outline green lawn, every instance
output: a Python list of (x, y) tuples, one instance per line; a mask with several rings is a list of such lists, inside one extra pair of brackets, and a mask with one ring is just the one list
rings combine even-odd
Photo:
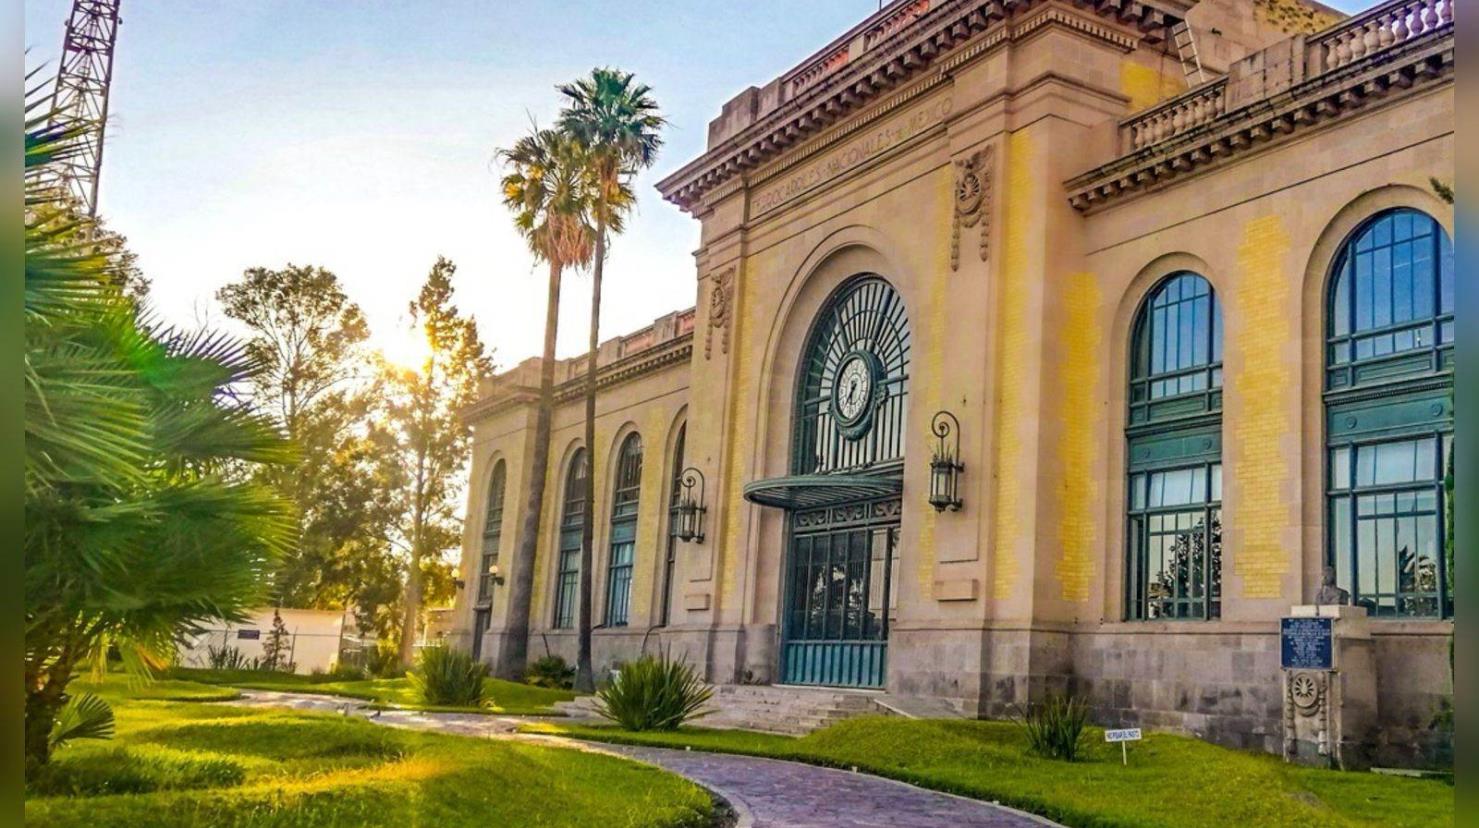
[(1106, 745), (1098, 728), (1087, 733), (1087, 759), (1071, 764), (1031, 756), (1017, 724), (1002, 722), (868, 717), (848, 720), (801, 738), (747, 732), (686, 728), (675, 733), (628, 733), (612, 727), (542, 723), (526, 725), (521, 730), (602, 741), (761, 755), (866, 771), (935, 789), (998, 802), (1080, 828), (1229, 826), (1309, 828), (1313, 826), (1452, 826), (1454, 819), (1454, 787), (1441, 781), (1311, 769), (1288, 765), (1276, 757), (1229, 750), (1190, 737), (1153, 733), (1131, 747), (1129, 767), (1122, 767), (1118, 747)]
[(576, 694), (570, 691), (549, 689), (493, 678), (484, 679), (493, 703), (486, 708), (429, 706), (423, 703), (408, 678), (335, 681), (331, 677), (255, 671), (203, 670), (180, 668), (171, 671), (170, 676), (197, 682), (248, 689), (333, 695), (419, 710), (455, 712), (477, 712), (516, 715), (561, 715), (550, 707), (556, 702), (574, 699)]
[[(59, 750), (52, 763), (28, 782), (25, 823), (56, 827), (127, 828), (134, 826), (449, 826), (517, 825), (663, 828), (708, 825), (713, 807), (706, 793), (686, 780), (651, 767), (592, 753), (528, 744), (415, 732), (332, 715), (150, 699), (140, 695), (163, 691), (160, 682), (148, 688), (130, 688), (121, 677), (111, 677), (97, 690), (115, 705), (119, 731), (112, 741), (75, 743)], [(230, 696), (222, 688), (171, 680), (164, 694), (185, 697)]]

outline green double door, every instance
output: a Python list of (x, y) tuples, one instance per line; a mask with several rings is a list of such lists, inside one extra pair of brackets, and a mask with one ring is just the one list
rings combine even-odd
[(876, 688), (884, 686), (890, 608), (893, 602), (900, 504), (895, 500), (850, 504), (793, 512), (787, 561), (781, 668), (782, 683), (842, 687)]

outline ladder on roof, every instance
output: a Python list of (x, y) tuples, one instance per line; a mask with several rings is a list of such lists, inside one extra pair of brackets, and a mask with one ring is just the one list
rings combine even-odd
[(1195, 86), (1205, 81), (1205, 75), (1199, 58), (1193, 33), (1191, 29), (1184, 19), (1176, 23), (1171, 29), (1172, 39), (1177, 51), (1183, 70), (1185, 80), (1189, 86)]

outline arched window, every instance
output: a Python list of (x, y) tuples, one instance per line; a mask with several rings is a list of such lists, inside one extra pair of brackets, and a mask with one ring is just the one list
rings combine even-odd
[(629, 616), (642, 465), (642, 444), (639, 435), (631, 433), (623, 441), (619, 453), (612, 500), (605, 625), (609, 627), (627, 626)]
[(491, 605), (493, 588), (492, 567), (497, 564), (499, 556), (506, 486), (506, 469), (504, 460), (498, 459), (495, 464), (490, 479), (487, 497), (479, 571), (477, 581), (477, 601), (479, 605)]
[(876, 276), (864, 276), (842, 287), (823, 310), (809, 337), (799, 382), (792, 468), (794, 474), (816, 474), (856, 470), (902, 460), (910, 352), (907, 312), (901, 299), (890, 283)]
[(661, 604), (659, 609), (661, 626), (666, 626), (670, 623), (673, 580), (676, 567), (679, 522), (678, 517), (678, 509), (682, 496), (682, 481), (686, 435), (686, 421), (679, 429), (676, 439), (670, 484), (668, 534), (662, 578)]
[(1216, 294), (1205, 278), (1191, 272), (1173, 274), (1157, 285), (1139, 311), (1132, 332), (1128, 404), (1128, 500), (1127, 617), (1132, 620), (1217, 618), (1220, 614), (1221, 556), (1222, 543), (1221, 500), (1222, 319)]
[(572, 456), (567, 473), (559, 535), (555, 598), (554, 627), (567, 628), (574, 626), (580, 563), (582, 530), (587, 511), (584, 495), (585, 478), (588, 473), (587, 453), (582, 447)]
[(1451, 469), (1453, 422), (1454, 262), (1451, 242), (1443, 228), (1427, 214), (1404, 208), (1381, 212), (1360, 225), (1337, 254), (1328, 289), (1326, 363), (1328, 564), (1334, 568), (1338, 584), (1374, 617), (1446, 617), (1452, 614), (1451, 543), (1448, 539), (1444, 481)]

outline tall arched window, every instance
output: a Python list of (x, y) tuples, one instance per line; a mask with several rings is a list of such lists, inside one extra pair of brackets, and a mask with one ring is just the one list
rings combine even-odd
[(639, 435), (632, 433), (623, 440), (618, 457), (612, 502), (605, 625), (609, 627), (627, 626), (629, 616), (642, 465), (642, 444)]
[(1220, 614), (1222, 528), (1221, 511), (1222, 316), (1215, 292), (1204, 277), (1180, 271), (1159, 283), (1139, 310), (1132, 333), (1128, 404), (1128, 500), (1127, 617), (1133, 620), (1218, 618)]
[(567, 473), (559, 535), (555, 598), (554, 627), (567, 628), (574, 626), (580, 563), (582, 530), (587, 511), (584, 495), (585, 478), (588, 473), (587, 453), (582, 447), (572, 456)]
[(504, 460), (498, 459), (495, 464), (490, 479), (487, 497), (480, 562), (477, 583), (477, 600), (479, 605), (491, 605), (493, 588), (492, 567), (498, 563), (506, 488), (506, 469)]
[(1452, 613), (1451, 544), (1448, 540), (1444, 480), (1451, 468), (1453, 425), (1454, 270), (1452, 245), (1444, 229), (1427, 214), (1404, 208), (1381, 212), (1360, 225), (1337, 254), (1328, 291), (1326, 364), (1328, 559), (1339, 584), (1374, 617), (1447, 617)]
[(671, 602), (673, 581), (676, 565), (679, 523), (678, 518), (678, 509), (682, 496), (682, 481), (686, 435), (686, 421), (679, 429), (675, 445), (671, 479), (670, 484), (668, 535), (662, 577), (661, 605), (659, 609), (661, 626), (668, 626), (671, 616)]

